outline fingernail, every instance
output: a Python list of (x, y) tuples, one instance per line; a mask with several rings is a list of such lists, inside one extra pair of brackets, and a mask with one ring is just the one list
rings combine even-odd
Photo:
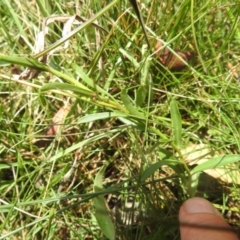
[(194, 198), (187, 200), (184, 204), (184, 210), (188, 213), (205, 213), (216, 214), (221, 216), (221, 215), (215, 208), (211, 203), (204, 199), (200, 198)]

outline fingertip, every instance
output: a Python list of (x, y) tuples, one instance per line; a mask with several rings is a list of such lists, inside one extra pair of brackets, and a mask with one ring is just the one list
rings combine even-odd
[(180, 209), (179, 214), (181, 240), (203, 240), (201, 239), (208, 240), (216, 239), (223, 240), (227, 239), (230, 240), (236, 240), (238, 239), (233, 230), (223, 218), (217, 209), (208, 201), (202, 198), (196, 198), (192, 198), (183, 203)]
[(195, 197), (190, 199), (189, 199), (183, 203), (183, 204), (180, 210), (180, 217), (185, 215), (186, 214), (203, 213), (214, 214), (220, 217), (222, 217), (222, 216), (219, 212), (210, 202), (205, 199), (197, 197)]

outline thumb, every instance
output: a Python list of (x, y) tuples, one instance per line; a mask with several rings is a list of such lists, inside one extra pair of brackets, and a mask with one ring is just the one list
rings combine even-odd
[(181, 240), (211, 240), (215, 239), (222, 240), (236, 240), (238, 239), (232, 228), (228, 224), (210, 202), (204, 199), (195, 197), (184, 202), (180, 209), (179, 215), (180, 227)]

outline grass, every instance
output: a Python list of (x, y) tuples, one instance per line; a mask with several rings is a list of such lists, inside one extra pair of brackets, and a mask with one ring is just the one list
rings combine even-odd
[[(239, 155), (240, 150), (239, 131), (239, 58), (238, 53), (240, 37), (239, 28), (239, 4), (234, 1), (206, 1), (196, 2), (187, 0), (163, 3), (145, 0), (138, 3), (152, 49), (148, 49), (142, 28), (130, 2), (122, 0), (109, 1), (110, 6), (100, 1), (43, 1), (29, 2), (22, 0), (11, 2), (5, 0), (0, 3), (1, 24), (0, 47), (0, 119), (1, 123), (0, 138), (0, 178), (1, 182), (0, 213), (0, 239), (108, 239), (144, 239), (179, 239), (177, 214), (181, 203), (192, 196), (202, 196), (212, 201), (232, 226), (239, 230)], [(194, 52), (195, 57), (182, 72), (172, 72), (162, 65), (153, 53), (158, 38), (162, 39), (171, 52), (178, 55), (177, 50)], [(62, 38), (63, 18), (48, 25), (44, 50), (39, 53), (34, 52), (37, 34), (41, 31), (44, 17), (75, 15), (86, 18), (85, 24), (75, 26), (66, 49), (62, 47), (67, 38)], [(18, 79), (14, 74), (21, 74), (28, 66), (38, 71), (29, 73)], [(43, 57), (57, 47), (61, 48), (52, 54), (46, 62)]]

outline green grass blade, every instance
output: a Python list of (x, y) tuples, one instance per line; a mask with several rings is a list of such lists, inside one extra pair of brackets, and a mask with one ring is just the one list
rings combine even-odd
[(143, 182), (152, 175), (154, 174), (154, 172), (158, 170), (161, 166), (166, 165), (171, 167), (172, 166), (176, 166), (173, 169), (175, 170), (177, 165), (182, 164), (178, 161), (173, 159), (167, 159), (169, 160), (165, 160), (157, 162), (151, 165), (142, 173), (140, 178), (141, 182)]
[(73, 64), (73, 66), (76, 72), (83, 81), (90, 87), (96, 90), (96, 92), (103, 94), (101, 95), (103, 96), (107, 95), (107, 92), (103, 89), (97, 85), (96, 84), (83, 70), (83, 69), (75, 64)]
[[(106, 201), (102, 195), (99, 195), (93, 199), (93, 203), (95, 208), (95, 216), (97, 220), (98, 224), (100, 228), (104, 234), (108, 239), (113, 240), (115, 239), (115, 230), (114, 225), (109, 215), (109, 213), (108, 209), (106, 205)], [(104, 173), (108, 164), (105, 164), (100, 170), (97, 175), (94, 181), (94, 192), (97, 192), (103, 190), (102, 180), (103, 178)]]
[(91, 91), (88, 89), (84, 87), (84, 88), (77, 87), (73, 85), (62, 83), (46, 83), (41, 89), (41, 91), (46, 91), (55, 89), (59, 89), (67, 91), (71, 91), (77, 94), (80, 94), (84, 96), (92, 96), (92, 98), (95, 94)]
[(133, 65), (136, 69), (139, 69), (140, 65), (136, 59), (132, 56), (133, 55), (129, 53), (125, 50), (121, 48), (118, 50), (123, 54), (124, 58), (127, 58)]
[(180, 148), (182, 145), (182, 121), (180, 113), (178, 107), (177, 102), (173, 99), (170, 104), (171, 117), (172, 123), (172, 127), (174, 143), (176, 144), (176, 146)]
[(0, 61), (18, 65), (31, 68), (36, 69), (43, 71), (48, 71), (48, 66), (40, 62), (33, 58), (20, 57), (16, 56), (9, 56), (1, 54), (0, 55)]
[(136, 93), (136, 105), (140, 107), (142, 106), (146, 99), (148, 91), (147, 93), (147, 91), (146, 86), (141, 85), (137, 90)]
[(200, 164), (194, 168), (191, 172), (191, 174), (195, 174), (195, 173), (203, 171), (208, 169), (219, 168), (228, 164), (235, 163), (240, 161), (240, 155), (226, 155), (224, 156), (220, 156), (209, 160), (201, 164)]
[(35, 55), (34, 54), (34, 58), (39, 58), (39, 57), (44, 55), (62, 44), (65, 42), (80, 31), (87, 27), (88, 26), (92, 23), (98, 18), (102, 15), (108, 10), (116, 4), (119, 0), (113, 0), (113, 1), (100, 11), (98, 12), (91, 18), (72, 31), (65, 37), (62, 38), (41, 52)]
[(97, 113), (91, 114), (84, 116), (81, 118), (80, 118), (78, 122), (79, 124), (92, 122), (95, 121), (104, 119), (113, 118), (125, 117), (129, 116), (125, 114), (120, 112), (100, 112), (102, 113)]
[(138, 111), (136, 107), (132, 104), (130, 99), (127, 93), (126, 89), (124, 89), (123, 91), (122, 89), (121, 95), (121, 99), (124, 105), (131, 115), (141, 118), (144, 118), (144, 114)]
[(114, 129), (107, 132), (101, 133), (95, 136), (89, 138), (77, 143), (66, 149), (62, 151), (61, 151), (52, 157), (47, 161), (52, 162), (53, 162), (60, 158), (69, 154), (75, 150), (81, 147), (92, 143), (100, 139), (108, 136), (118, 131)]

